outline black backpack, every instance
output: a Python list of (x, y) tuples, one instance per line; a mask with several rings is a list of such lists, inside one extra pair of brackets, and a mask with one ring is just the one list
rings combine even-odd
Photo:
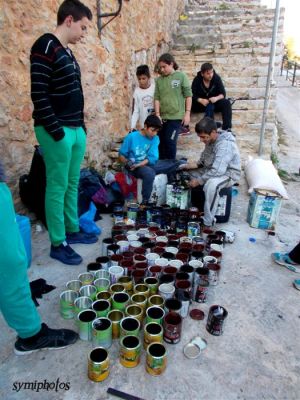
[(22, 175), (19, 180), (19, 192), (21, 200), (28, 209), (35, 214), (38, 219), (47, 227), (45, 213), (45, 200), (46, 178), (46, 174), (45, 165), (42, 152), (40, 146), (36, 145), (35, 148), (29, 174)]

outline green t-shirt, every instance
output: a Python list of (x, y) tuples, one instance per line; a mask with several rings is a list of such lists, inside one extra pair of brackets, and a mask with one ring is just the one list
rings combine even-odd
[(161, 76), (157, 78), (155, 88), (154, 99), (160, 101), (160, 114), (162, 119), (173, 120), (180, 120), (184, 117), (185, 111), (185, 99), (192, 96), (191, 86), (186, 74), (180, 71), (174, 71), (173, 73), (167, 76)]

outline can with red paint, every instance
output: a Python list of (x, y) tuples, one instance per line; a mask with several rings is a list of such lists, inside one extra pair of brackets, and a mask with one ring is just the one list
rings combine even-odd
[(182, 317), (176, 312), (171, 312), (167, 313), (164, 318), (163, 325), (164, 330), (163, 337), (164, 341), (171, 344), (175, 344), (179, 342), (181, 338), (182, 322)]
[(219, 336), (223, 334), (224, 324), (226, 318), (228, 314), (227, 310), (223, 307), (218, 305), (214, 305), (210, 307), (208, 316), (207, 320), (206, 329), (209, 333), (215, 336)]

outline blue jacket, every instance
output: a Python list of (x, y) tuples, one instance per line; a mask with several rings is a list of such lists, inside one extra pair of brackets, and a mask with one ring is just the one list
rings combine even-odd
[(119, 155), (121, 155), (135, 163), (138, 163), (148, 158), (149, 165), (154, 165), (158, 161), (159, 155), (158, 148), (159, 144), (159, 140), (158, 136), (154, 136), (154, 137), (150, 139), (142, 135), (140, 131), (135, 131), (128, 134), (125, 138), (119, 151)]

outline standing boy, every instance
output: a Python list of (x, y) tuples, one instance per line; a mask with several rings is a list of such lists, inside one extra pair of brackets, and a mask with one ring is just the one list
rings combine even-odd
[(226, 92), (221, 78), (214, 70), (212, 64), (208, 63), (204, 63), (197, 75), (194, 79), (192, 85), (193, 98), (192, 107), (192, 112), (205, 112), (205, 116), (214, 118), (214, 112), (221, 112), (223, 121), (222, 130), (231, 130), (232, 124), (232, 110), (230, 101), (226, 97)]
[(159, 134), (160, 141), (159, 154), (159, 159), (175, 159), (176, 157), (178, 135), (182, 132), (182, 128), (189, 125), (192, 100), (192, 93), (189, 81), (185, 73), (181, 71), (177, 71), (179, 67), (175, 61), (174, 57), (168, 53), (160, 55), (158, 62), (158, 66), (160, 74), (156, 81), (154, 98), (155, 114), (163, 121), (163, 126)]
[(50, 257), (58, 260), (65, 264), (74, 265), (81, 264), (82, 258), (68, 245), (75, 243), (94, 243), (98, 238), (94, 235), (87, 235), (79, 230), (77, 203), (78, 199), (78, 186), (80, 171), (80, 165), (84, 156), (86, 144), (86, 129), (84, 123), (84, 102), (79, 65), (68, 45), (77, 43), (85, 36), (88, 24), (92, 17), (91, 10), (78, 0), (65, 0), (59, 8), (57, 15), (57, 26), (53, 34), (47, 33), (41, 36), (34, 44), (31, 50), (30, 60), (31, 64), (31, 96), (34, 107), (33, 116), (35, 134), (43, 152), (46, 169), (46, 192), (45, 203), (46, 217), (51, 244)]
[(138, 121), (141, 129), (144, 127), (144, 124), (146, 117), (154, 112), (154, 94), (155, 84), (151, 80), (150, 71), (148, 65), (141, 65), (137, 67), (136, 74), (139, 85), (134, 91), (133, 100), (133, 112), (131, 120), (131, 130), (134, 130), (136, 127)]

